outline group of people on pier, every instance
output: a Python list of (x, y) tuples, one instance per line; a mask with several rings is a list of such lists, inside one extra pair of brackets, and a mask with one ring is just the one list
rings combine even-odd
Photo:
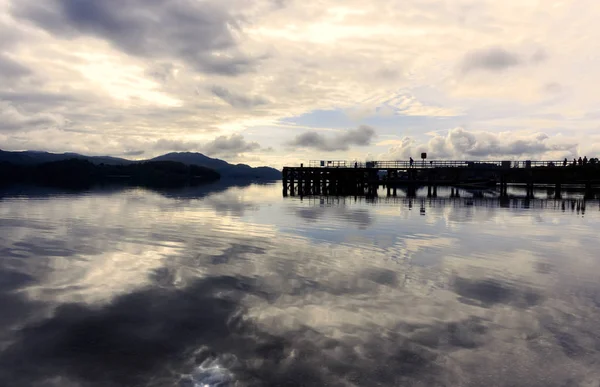
[[(588, 160), (587, 156), (582, 157), (579, 157), (579, 159), (574, 158), (571, 165), (576, 166), (576, 165), (583, 166), (588, 164), (598, 164), (598, 159), (596, 158), (592, 158)], [(569, 164), (567, 158), (565, 158), (563, 162), (563, 166), (567, 166)]]

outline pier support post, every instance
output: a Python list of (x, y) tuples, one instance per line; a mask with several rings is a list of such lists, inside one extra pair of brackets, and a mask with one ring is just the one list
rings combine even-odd
[(591, 181), (588, 180), (585, 185), (585, 190), (584, 199), (591, 199), (594, 197), (594, 193), (592, 188), (592, 184)]

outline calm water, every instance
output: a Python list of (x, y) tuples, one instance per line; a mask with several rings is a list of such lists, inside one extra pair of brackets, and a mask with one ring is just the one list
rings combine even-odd
[(0, 196), (0, 386), (529, 386), (600, 386), (600, 206), (598, 201), (512, 199), (505, 203), (491, 198), (470, 199), (465, 191), (460, 198), (355, 200), (282, 198), (280, 186), (212, 187), (183, 191), (155, 192), (140, 189), (70, 193), (13, 190)]

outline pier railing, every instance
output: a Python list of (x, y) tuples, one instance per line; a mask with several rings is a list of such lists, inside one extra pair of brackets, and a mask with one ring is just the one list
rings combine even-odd
[[(311, 160), (308, 167), (315, 168), (365, 168), (388, 169), (431, 168), (475, 168), (479, 167), (484, 168), (496, 167), (501, 168), (523, 168), (546, 167), (564, 167), (564, 161), (558, 161), (554, 160), (548, 161), (532, 161), (528, 160), (522, 161), (486, 161), (450, 160), (414, 160), (412, 164), (408, 161), (371, 161), (363, 162), (339, 160)], [(572, 162), (566, 165), (567, 167), (573, 165)]]

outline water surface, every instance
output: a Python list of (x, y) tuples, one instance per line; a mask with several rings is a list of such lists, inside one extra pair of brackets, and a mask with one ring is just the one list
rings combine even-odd
[(487, 194), (478, 199), (463, 191), (460, 198), (449, 198), (442, 189), (439, 198), (282, 198), (280, 184), (238, 187), (212, 186), (177, 191), (155, 192), (141, 189), (103, 190), (75, 193), (18, 189), (5, 191), (0, 198), (0, 386), (535, 386), (598, 386), (600, 378), (600, 256), (599, 252), (600, 206), (597, 200), (583, 201), (574, 194), (557, 201), (539, 193), (538, 199), (513, 198), (501, 201)]

